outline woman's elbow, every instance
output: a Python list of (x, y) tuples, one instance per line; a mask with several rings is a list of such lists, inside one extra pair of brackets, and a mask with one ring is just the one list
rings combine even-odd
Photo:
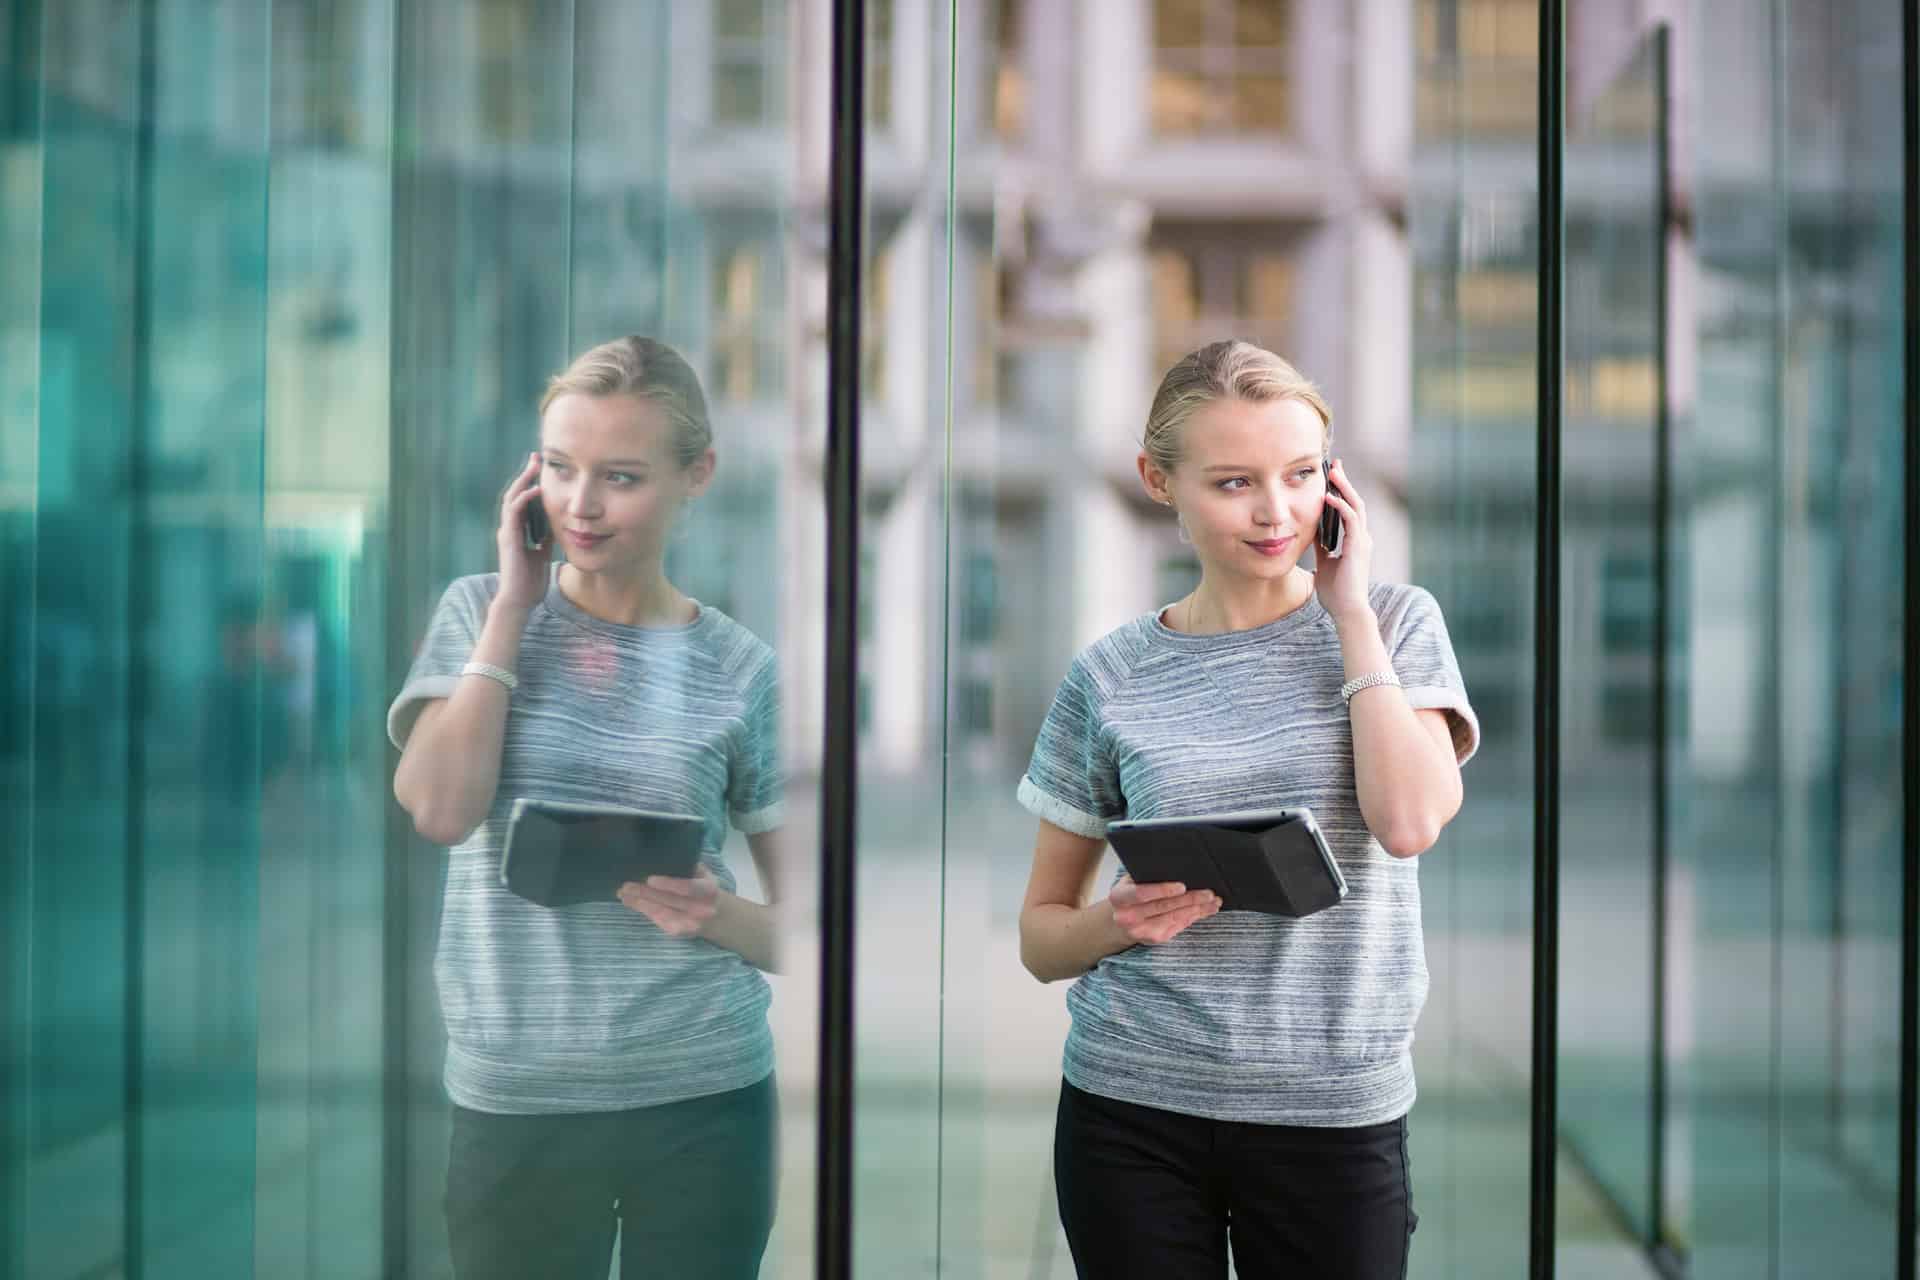
[(1415, 857), (1429, 850), (1437, 840), (1439, 829), (1438, 824), (1408, 824), (1390, 830), (1379, 838), (1381, 846), (1390, 856), (1403, 859)]
[(1020, 933), (1020, 957), (1022, 965), (1035, 979), (1044, 984), (1057, 980), (1060, 975), (1055, 973), (1029, 935), (1029, 932), (1023, 921)]
[(1380, 837), (1381, 846), (1392, 856), (1399, 858), (1411, 858), (1427, 852), (1437, 841), (1442, 831), (1458, 810), (1458, 802), (1454, 801), (1441, 813), (1408, 817), (1390, 826)]
[(421, 837), (437, 845), (452, 847), (464, 841), (478, 823), (465, 821), (462, 815), (449, 812), (418, 792), (417, 786), (411, 786), (405, 776), (397, 774), (394, 785), (395, 798), (412, 820), (414, 828)]

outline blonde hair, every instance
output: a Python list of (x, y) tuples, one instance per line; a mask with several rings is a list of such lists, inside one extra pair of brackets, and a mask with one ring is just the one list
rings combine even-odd
[(628, 395), (652, 401), (664, 409), (672, 429), (674, 455), (683, 469), (699, 460), (712, 444), (712, 432), (706, 401), (697, 376), (689, 364), (672, 348), (647, 336), (631, 335), (596, 346), (574, 359), (565, 370), (551, 378), (538, 406), (542, 418), (553, 402), (564, 395), (579, 394), (597, 397)]
[(1243, 340), (1224, 340), (1201, 347), (1176, 362), (1162, 378), (1149, 412), (1141, 445), (1154, 467), (1171, 474), (1182, 457), (1182, 433), (1187, 422), (1198, 409), (1220, 400), (1237, 399), (1257, 403), (1291, 399), (1305, 403), (1317, 413), (1323, 426), (1323, 448), (1330, 432), (1331, 412), (1317, 387), (1280, 356)]

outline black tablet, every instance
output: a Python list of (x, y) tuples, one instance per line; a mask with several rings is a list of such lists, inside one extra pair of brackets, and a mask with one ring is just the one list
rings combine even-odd
[(1307, 916), (1340, 902), (1349, 891), (1343, 875), (1307, 807), (1117, 822), (1108, 827), (1108, 837), (1123, 865), (1136, 883), (1183, 882), (1189, 890), (1208, 889), (1220, 896), (1223, 910), (1249, 910), (1293, 917)]
[(646, 812), (607, 807), (520, 799), (513, 804), (500, 871), (502, 886), (537, 905), (556, 907), (588, 902), (615, 901), (620, 884), (644, 881), (650, 874), (691, 878), (698, 866), (705, 827), (703, 820), (691, 815)]

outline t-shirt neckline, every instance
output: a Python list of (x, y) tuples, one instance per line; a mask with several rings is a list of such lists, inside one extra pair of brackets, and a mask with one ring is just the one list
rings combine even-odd
[(1256, 627), (1234, 631), (1197, 635), (1177, 630), (1167, 625), (1162, 616), (1178, 601), (1155, 608), (1147, 617), (1147, 629), (1153, 640), (1165, 646), (1190, 651), (1227, 649), (1268, 643), (1327, 617), (1316, 593), (1311, 593), (1303, 603), (1280, 617)]
[(615, 622), (592, 615), (566, 597), (560, 586), (560, 564), (556, 563), (550, 567), (549, 587), (545, 602), (548, 609), (558, 617), (582, 629), (610, 636), (644, 639), (665, 639), (690, 637), (708, 627), (713, 611), (693, 597), (687, 597), (697, 612), (690, 622), (661, 625), (638, 625)]

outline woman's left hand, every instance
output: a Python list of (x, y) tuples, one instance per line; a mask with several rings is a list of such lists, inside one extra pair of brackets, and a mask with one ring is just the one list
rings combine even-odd
[(1330, 472), (1326, 503), (1340, 514), (1345, 523), (1342, 553), (1338, 558), (1328, 556), (1316, 546), (1314, 588), (1323, 608), (1336, 619), (1369, 608), (1368, 593), (1372, 540), (1366, 517), (1366, 506), (1346, 475), (1342, 461), (1335, 459)]
[(618, 896), (623, 905), (649, 919), (664, 932), (675, 937), (698, 937), (716, 915), (720, 886), (710, 870), (702, 864), (692, 878), (649, 876), (645, 882), (628, 882), (621, 885)]

